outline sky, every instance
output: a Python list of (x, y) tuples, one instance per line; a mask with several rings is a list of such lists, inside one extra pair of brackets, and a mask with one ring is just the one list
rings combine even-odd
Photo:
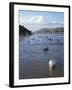
[(31, 11), (25, 10), (27, 11), (23, 10), (20, 10), (19, 13), (19, 24), (23, 26), (32, 31), (32, 32), (37, 31), (44, 28), (51, 28), (60, 27), (64, 27), (64, 13), (62, 12), (57, 12), (43, 11)]

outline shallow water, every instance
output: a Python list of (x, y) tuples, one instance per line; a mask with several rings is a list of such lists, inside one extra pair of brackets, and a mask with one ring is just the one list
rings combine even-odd
[[(64, 35), (62, 34), (35, 34), (33, 35), (24, 37), (23, 39), (23, 36), (21, 40), (19, 40), (19, 79), (23, 79), (36, 78), (42, 78), (51, 77), (49, 78), (54, 77), (63, 77), (64, 75)], [(48, 63), (50, 59), (54, 59), (56, 60), (56, 64), (54, 68), (51, 70), (50, 71)], [(44, 48), (48, 48), (48, 50), (46, 51), (44, 51)]]

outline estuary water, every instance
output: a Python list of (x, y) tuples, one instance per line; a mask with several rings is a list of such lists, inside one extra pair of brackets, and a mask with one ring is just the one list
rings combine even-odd
[[(48, 78), (59, 77), (63, 77), (64, 75), (64, 34), (33, 34), (35, 35), (25, 36), (20, 36), (19, 39), (19, 79), (24, 79), (39, 78)], [(49, 68), (49, 61), (50, 59), (54, 59), (56, 60), (56, 64), (54, 68), (51, 71)]]

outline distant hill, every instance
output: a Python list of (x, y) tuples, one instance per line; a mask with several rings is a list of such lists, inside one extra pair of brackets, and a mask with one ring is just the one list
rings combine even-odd
[(44, 28), (34, 32), (35, 33), (64, 33), (64, 28), (62, 27), (58, 28)]
[(23, 26), (19, 25), (19, 35), (31, 35), (32, 33), (32, 32)]

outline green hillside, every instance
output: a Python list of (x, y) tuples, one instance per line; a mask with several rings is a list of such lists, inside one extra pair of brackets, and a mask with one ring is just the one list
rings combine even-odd
[(43, 33), (41, 34), (46, 33), (64, 33), (64, 28), (62, 27), (58, 28), (44, 28), (34, 32), (35, 33)]
[(23, 26), (19, 25), (19, 34), (20, 36), (27, 35), (31, 35), (32, 33), (32, 32)]

